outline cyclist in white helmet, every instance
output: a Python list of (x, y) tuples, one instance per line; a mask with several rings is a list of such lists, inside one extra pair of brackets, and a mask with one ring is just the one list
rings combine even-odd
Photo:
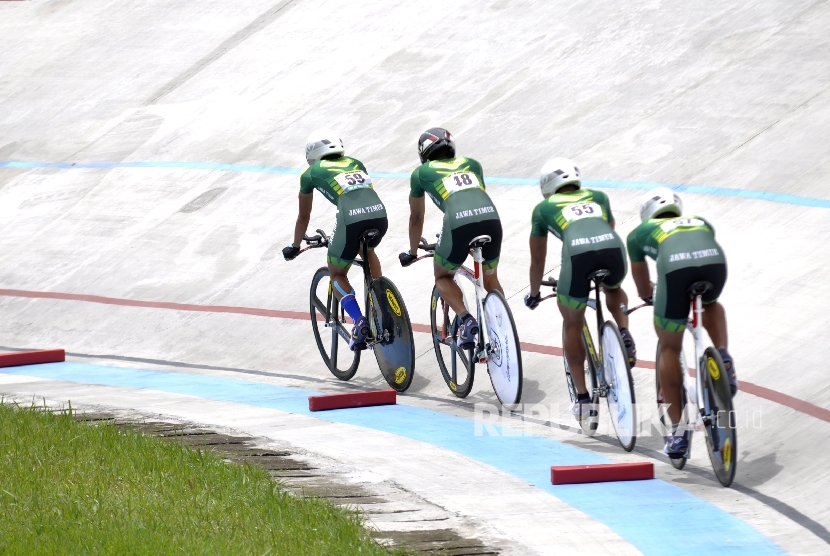
[[(702, 324), (720, 353), (726, 368), (733, 397), (738, 387), (733, 360), (727, 349), (728, 340), (725, 310), (718, 300), (727, 279), (727, 266), (723, 250), (715, 240), (714, 227), (700, 216), (684, 216), (681, 198), (670, 188), (658, 187), (645, 194), (640, 207), (641, 224), (630, 233), (627, 239), (628, 252), (632, 263), (632, 274), (640, 296), (646, 301), (654, 303), (654, 325), (660, 343), (659, 374), (665, 403), (669, 404), (668, 414), (674, 428), (664, 450), (670, 458), (678, 458), (684, 455), (688, 446), (688, 431), (677, 432), (682, 413), (682, 371), (679, 364), (683, 337), (690, 308), (688, 289), (694, 282), (707, 281), (714, 286), (702, 296), (704, 308)], [(657, 285), (653, 292), (648, 265), (644, 260), (647, 256), (655, 260), (657, 268)]]
[(335, 295), (339, 298), (342, 307), (355, 323), (350, 344), (352, 351), (365, 349), (370, 327), (358, 304), (354, 290), (347, 278), (347, 273), (359, 250), (359, 237), (365, 230), (376, 229), (380, 233), (369, 241), (369, 261), (372, 277), (381, 277), (381, 266), (374, 249), (380, 242), (388, 227), (385, 208), (372, 186), (372, 181), (363, 163), (356, 159), (345, 156), (344, 145), (338, 134), (328, 129), (318, 129), (309, 136), (306, 143), (306, 156), (309, 166), (300, 177), (299, 212), (295, 227), (293, 243), (283, 249), (284, 258), (289, 261), (299, 254), (301, 242), (307, 230), (311, 214), (314, 188), (320, 192), (337, 207), (336, 226), (328, 248), (327, 262)]
[[(584, 369), (586, 354), (582, 338), (586, 308), (590, 290), (589, 274), (604, 268), (611, 272), (603, 284), (607, 306), (618, 325), (626, 350), (629, 364), (633, 367), (636, 362), (636, 345), (628, 329), (628, 317), (620, 308), (621, 304), (627, 304), (628, 298), (621, 285), (628, 271), (623, 241), (614, 230), (615, 223), (608, 198), (604, 193), (582, 188), (579, 170), (571, 159), (553, 158), (542, 167), (540, 179), (541, 192), (545, 199), (536, 206), (533, 212), (530, 239), (530, 292), (525, 298), (525, 305), (533, 310), (540, 303), (540, 285), (543, 278), (547, 249), (547, 236), (549, 231), (562, 241), (562, 262), (557, 288), (558, 306), (564, 320), (564, 352), (570, 369)], [(584, 373), (576, 372), (571, 375), (579, 396), (572, 411), (580, 423), (592, 416), (591, 397), (586, 385)]]

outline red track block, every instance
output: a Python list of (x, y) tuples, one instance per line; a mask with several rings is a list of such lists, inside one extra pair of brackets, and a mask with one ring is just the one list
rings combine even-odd
[(393, 388), (383, 390), (314, 396), (308, 398), (310, 411), (315, 411), (372, 406), (383, 405), (392, 405), (396, 404), (396, 392)]
[(635, 463), (623, 463), (565, 466), (551, 466), (551, 481), (554, 485), (636, 480), (654, 479), (654, 467), (652, 462), (639, 462)]
[(65, 351), (62, 349), (53, 349), (51, 350), (43, 350), (6, 353), (0, 354), (0, 367), (7, 367), (56, 362), (61, 362), (65, 361)]

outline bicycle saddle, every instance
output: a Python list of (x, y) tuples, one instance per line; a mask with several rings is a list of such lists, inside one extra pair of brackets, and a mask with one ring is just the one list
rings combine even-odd
[(472, 239), (469, 244), (470, 248), (476, 248), (481, 247), (485, 244), (491, 242), (491, 237), (488, 235), (481, 235), (483, 236), (478, 236)]
[(706, 281), (699, 281), (694, 283), (689, 287), (687, 291), (691, 297), (695, 297), (699, 295), (702, 295), (713, 288), (713, 286), (710, 282)]
[(361, 233), (359, 237), (359, 241), (363, 242), (364, 241), (370, 240), (377, 236), (380, 232), (376, 229), (368, 229)]
[(611, 271), (607, 269), (600, 269), (593, 272), (588, 275), (588, 279), (591, 281), (595, 281), (601, 284), (611, 273)]

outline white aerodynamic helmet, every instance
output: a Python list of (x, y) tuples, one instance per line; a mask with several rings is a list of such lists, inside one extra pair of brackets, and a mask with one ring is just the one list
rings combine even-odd
[(309, 165), (313, 164), (324, 156), (334, 154), (343, 155), (345, 151), (344, 146), (339, 134), (329, 129), (317, 129), (308, 136), (306, 143), (306, 158)]
[(640, 211), (641, 220), (644, 221), (657, 217), (667, 212), (672, 212), (682, 216), (683, 205), (679, 196), (671, 189), (662, 185), (647, 192), (642, 199)]
[(540, 186), (543, 196), (547, 197), (557, 192), (564, 186), (574, 184), (578, 190), (581, 186), (579, 169), (575, 166), (574, 162), (569, 159), (561, 157), (557, 157), (545, 163), (541, 170), (540, 181)]

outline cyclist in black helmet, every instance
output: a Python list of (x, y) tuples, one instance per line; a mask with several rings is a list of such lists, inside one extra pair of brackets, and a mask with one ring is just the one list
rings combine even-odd
[(412, 172), (410, 183), (410, 213), (409, 228), (410, 250), (399, 255), (402, 266), (407, 266), (415, 260), (423, 228), (426, 193), (444, 214), (442, 231), (437, 244), (434, 259), (435, 283), (441, 295), (460, 318), (459, 343), (460, 347), (468, 347), (474, 344), (478, 328), (477, 322), (464, 305), (462, 292), (453, 279), (455, 271), (464, 263), (470, 251), (469, 244), (476, 236), (488, 235), (492, 240), (483, 246), (484, 270), (483, 282), (486, 290), (496, 289), (503, 293), (497, 274), (502, 236), (502, 228), (498, 213), (486, 191), (481, 164), (474, 159), (456, 156), (455, 142), (451, 134), (444, 128), (431, 128), (420, 135), (418, 149), (422, 164)]

